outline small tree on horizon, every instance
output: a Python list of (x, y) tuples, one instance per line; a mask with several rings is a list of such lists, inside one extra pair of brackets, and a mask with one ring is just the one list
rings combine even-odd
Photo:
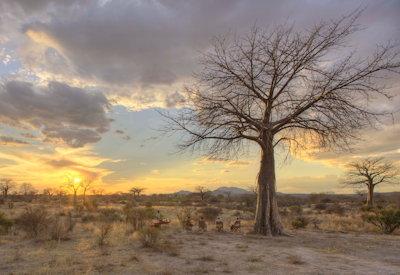
[[(73, 197), (73, 205), (75, 209), (77, 206), (77, 195), (79, 188), (80, 190), (81, 185), (80, 184), (80, 180), (79, 182), (73, 177), (67, 174), (64, 187), (72, 193)], [(62, 189), (60, 187), (60, 193)]]
[(199, 193), (201, 201), (204, 201), (206, 194), (210, 191), (204, 186), (198, 185), (200, 186), (196, 186), (195, 188), (195, 192), (196, 191)]
[(347, 169), (345, 177), (343, 184), (348, 186), (363, 187), (367, 187), (367, 194), (366, 203), (368, 207), (373, 207), (374, 203), (374, 190), (377, 185), (382, 184), (400, 184), (399, 171), (392, 163), (386, 161), (382, 158), (367, 158), (356, 161), (347, 164)]
[(133, 195), (134, 198), (140, 197), (140, 195), (145, 189), (146, 188), (138, 187), (132, 187), (129, 192)]
[(399, 49), (389, 43), (378, 47), (372, 55), (366, 58), (355, 57), (355, 51), (343, 53), (339, 51), (349, 47), (348, 39), (360, 28), (355, 24), (361, 12), (359, 10), (335, 20), (323, 21), (303, 31), (297, 31), (294, 27), (280, 26), (267, 32), (255, 27), (246, 35), (240, 36), (227, 35), (215, 38), (209, 51), (204, 54), (200, 62), (201, 70), (195, 77), (195, 84), (185, 89), (187, 94), (187, 107), (179, 110), (175, 114), (161, 113), (169, 122), (165, 130), (171, 132), (177, 132), (184, 137), (179, 145), (180, 150), (200, 151), (211, 157), (236, 158), (241, 155), (250, 144), (256, 144), (260, 150), (260, 168), (257, 181), (257, 202), (254, 231), (264, 235), (283, 235), (284, 231), (278, 209), (276, 190), (275, 151), (279, 144), (291, 151), (303, 145), (312, 144), (321, 148), (336, 148), (349, 149), (351, 141), (359, 136), (359, 130), (376, 125), (380, 116), (384, 114), (373, 109), (370, 103), (373, 98), (391, 98), (385, 92), (381, 78), (389, 73), (400, 71)]
[(83, 199), (83, 203), (86, 203), (86, 197), (87, 191), (88, 191), (93, 188), (93, 181), (89, 178), (84, 178), (80, 183), (80, 187), (82, 190)]
[(8, 194), (9, 196), (10, 191), (16, 188), (16, 184), (12, 179), (8, 178), (3, 178), (1, 179), (0, 180), (0, 190), (5, 200), (6, 199), (7, 199)]

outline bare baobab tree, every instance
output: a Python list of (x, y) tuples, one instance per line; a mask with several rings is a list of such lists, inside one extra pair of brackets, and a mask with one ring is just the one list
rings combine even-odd
[(395, 166), (391, 163), (387, 162), (382, 158), (368, 158), (353, 162), (352, 162), (347, 165), (347, 169), (346, 176), (343, 182), (346, 185), (361, 187), (365, 186), (368, 190), (367, 197), (367, 206), (373, 207), (374, 189), (378, 184), (385, 184), (383, 183), (391, 184), (400, 183), (399, 172)]
[(284, 233), (277, 205), (274, 151), (278, 145), (291, 151), (302, 145), (311, 144), (321, 147), (332, 148), (349, 148), (351, 140), (357, 137), (360, 129), (369, 126), (376, 126), (382, 113), (372, 111), (367, 104), (373, 98), (388, 97), (382, 84), (382, 77), (399, 70), (400, 65), (398, 49), (390, 44), (377, 47), (375, 53), (365, 58), (356, 57), (354, 53), (341, 53), (352, 34), (359, 30), (355, 22), (361, 12), (357, 11), (338, 19), (319, 23), (303, 31), (297, 31), (292, 27), (278, 27), (269, 32), (254, 27), (246, 36), (234, 36), (228, 35), (214, 39), (211, 49), (203, 55), (200, 63), (202, 68), (195, 76), (195, 84), (185, 89), (187, 94), (187, 108), (182, 109), (176, 114), (162, 113), (168, 120), (167, 131), (185, 133), (178, 148), (202, 151), (209, 156), (229, 158), (238, 157), (251, 142), (258, 145), (261, 152), (261, 160), (257, 183), (257, 204), (254, 231), (261, 234), (279, 235)]
[(132, 194), (134, 198), (139, 197), (140, 197), (140, 195), (145, 189), (146, 188), (136, 187), (132, 187), (129, 192)]
[(1, 179), (0, 180), (0, 190), (4, 198), (6, 199), (11, 190), (15, 188), (16, 186), (15, 182), (11, 179), (7, 178), (3, 178)]

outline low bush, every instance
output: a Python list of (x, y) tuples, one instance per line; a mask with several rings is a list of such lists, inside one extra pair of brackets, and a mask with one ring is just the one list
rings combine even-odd
[(4, 213), (0, 212), (0, 234), (8, 234), (9, 232), (9, 231), (13, 225), (13, 221), (7, 218)]
[(42, 234), (47, 232), (50, 221), (49, 213), (42, 207), (35, 208), (27, 207), (23, 213), (16, 219), (16, 225), (30, 237), (35, 238)]
[(68, 240), (69, 238), (69, 232), (71, 232), (73, 227), (70, 223), (71, 222), (67, 216), (63, 216), (55, 215), (50, 220), (48, 226), (48, 231), (49, 237), (53, 240), (57, 240), (59, 241), (64, 240)]
[(139, 240), (141, 243), (143, 247), (156, 248), (158, 244), (160, 235), (158, 229), (153, 227), (143, 227), (138, 233)]
[(397, 228), (400, 228), (400, 209), (390, 208), (386, 209), (376, 210), (368, 214), (365, 214), (362, 216), (363, 220), (374, 225), (378, 227), (380, 231), (386, 234), (390, 234), (394, 232)]
[(85, 209), (90, 212), (96, 212), (98, 209), (98, 204), (97, 200), (93, 199), (91, 200), (86, 200), (83, 205), (84, 205)]
[(220, 208), (212, 207), (204, 207), (196, 211), (200, 214), (200, 215), (204, 217), (204, 219), (210, 222), (214, 222), (218, 216), (222, 213), (222, 210)]
[(155, 218), (156, 214), (155, 210), (151, 207), (148, 207), (142, 208), (126, 204), (123, 210), (125, 215), (125, 219), (127, 223), (131, 224), (134, 230), (138, 230), (143, 228), (147, 221)]
[(103, 246), (107, 244), (108, 244), (109, 238), (111, 234), (112, 230), (112, 223), (104, 222), (100, 222), (98, 225), (96, 239), (96, 241), (99, 246)]
[(326, 209), (326, 213), (330, 214), (334, 214), (341, 215), (345, 214), (345, 208), (339, 204), (335, 203), (336, 204), (329, 205)]
[(296, 229), (305, 228), (308, 224), (309, 222), (307, 218), (302, 216), (298, 217), (293, 220), (292, 220), (291, 224), (294, 229)]
[(113, 223), (111, 222), (123, 221), (122, 213), (119, 209), (111, 208), (104, 208), (99, 210), (100, 215), (99, 218), (100, 221), (104, 222)]
[(298, 205), (292, 205), (294, 206), (290, 206), (289, 209), (290, 213), (294, 215), (301, 215), (303, 214), (303, 210), (302, 206)]
[(179, 222), (183, 229), (184, 228), (185, 230), (186, 226), (186, 219), (188, 216), (192, 217), (193, 212), (194, 214), (194, 209), (189, 207), (180, 207), (176, 209), (176, 215)]
[(317, 210), (325, 210), (327, 209), (327, 205), (324, 203), (318, 203), (314, 205), (314, 209)]

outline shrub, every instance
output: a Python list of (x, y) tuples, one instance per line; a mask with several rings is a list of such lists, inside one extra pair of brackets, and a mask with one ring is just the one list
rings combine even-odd
[(292, 227), (295, 229), (305, 228), (308, 224), (309, 223), (308, 219), (302, 216), (298, 217), (291, 222)]
[(324, 203), (318, 203), (314, 205), (314, 209), (317, 210), (325, 210), (327, 209), (327, 205)]
[(86, 200), (83, 204), (87, 211), (92, 212), (94, 212), (98, 210), (98, 204), (97, 200), (93, 199), (91, 200)]
[(155, 247), (157, 246), (159, 239), (159, 231), (157, 228), (151, 227), (143, 227), (139, 232), (138, 236), (141, 243), (143, 247), (157, 248)]
[(0, 234), (8, 234), (9, 231), (13, 225), (13, 221), (7, 218), (6, 218), (4, 213), (0, 212)]
[(387, 209), (377, 210), (369, 214), (366, 214), (362, 216), (363, 220), (376, 226), (384, 233), (386, 234), (390, 234), (394, 232), (397, 228), (400, 228), (400, 209), (389, 208)]
[(292, 205), (294, 206), (290, 206), (289, 209), (290, 213), (296, 215), (301, 215), (303, 214), (303, 210), (302, 206), (298, 205)]
[(121, 211), (117, 209), (111, 208), (104, 208), (99, 210), (100, 214), (99, 218), (102, 222), (106, 222), (110, 223), (114, 222), (121, 221), (123, 220)]
[(143, 228), (143, 227), (148, 220), (155, 218), (155, 210), (151, 207), (142, 208), (133, 206), (130, 204), (125, 205), (125, 206), (123, 210), (125, 215), (126, 222), (132, 225), (133, 229), (136, 230)]
[(185, 229), (186, 227), (186, 217), (188, 216), (192, 216), (194, 209), (193, 208), (185, 207), (179, 207), (181, 208), (177, 208), (176, 213), (177, 211), (177, 218), (181, 226)]
[(35, 238), (47, 230), (50, 221), (48, 212), (43, 207), (35, 208), (27, 207), (23, 213), (16, 219), (16, 223), (18, 227), (26, 233), (29, 237), (33, 237)]
[(92, 214), (86, 214), (82, 216), (81, 219), (82, 222), (85, 223), (93, 222), (97, 220), (97, 216)]
[(107, 222), (102, 222), (98, 224), (98, 228), (97, 237), (96, 239), (99, 246), (103, 246), (107, 244), (108, 244), (108, 240), (110, 236), (112, 229), (112, 224)]
[(345, 212), (345, 208), (339, 204), (335, 203), (336, 204), (333, 204), (327, 207), (326, 212), (329, 214), (334, 214), (343, 215)]
[(212, 222), (216, 220), (216, 219), (221, 213), (222, 212), (220, 208), (212, 207), (206, 207), (199, 209), (198, 212), (200, 215), (204, 217), (204, 219), (210, 222)]
[(49, 223), (48, 230), (49, 237), (53, 240), (59, 240), (57, 241), (63, 240), (67, 240), (69, 239), (68, 235), (71, 230), (71, 226), (72, 228), (74, 227), (70, 225), (70, 221), (68, 217), (64, 216), (54, 215), (51, 219)]

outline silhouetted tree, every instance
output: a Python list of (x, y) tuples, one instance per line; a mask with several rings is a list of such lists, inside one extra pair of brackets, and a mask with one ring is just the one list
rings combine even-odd
[(11, 190), (15, 188), (16, 187), (16, 183), (11, 179), (7, 178), (3, 178), (1, 179), (0, 180), (0, 191), (1, 191), (4, 198), (5, 199), (6, 199)]
[(80, 186), (80, 181), (77, 181), (73, 176), (67, 175), (66, 178), (64, 187), (70, 191), (73, 195), (73, 206), (76, 207), (77, 205), (77, 195), (79, 188), (80, 190), (81, 184)]
[(56, 194), (56, 190), (55, 190), (52, 188), (46, 188), (44, 189), (43, 190), (43, 195), (44, 195), (50, 198)]
[(129, 192), (135, 197), (133, 198), (140, 197), (140, 195), (145, 189), (146, 188), (136, 187), (132, 187)]
[(202, 186), (198, 185), (200, 186), (198, 186), (194, 189), (200, 194), (201, 201), (204, 201), (206, 195), (209, 191), (206, 187)]
[(36, 194), (37, 192), (37, 191), (31, 183), (23, 183), (21, 184), (19, 189), (21, 194), (25, 196), (32, 195)]
[(91, 179), (87, 178), (83, 179), (80, 183), (80, 187), (82, 190), (83, 199), (83, 203), (86, 203), (86, 195), (87, 191), (89, 191), (93, 186), (93, 181)]
[(359, 187), (363, 186), (367, 187), (368, 192), (366, 202), (368, 206), (372, 207), (374, 203), (374, 188), (379, 184), (400, 184), (399, 172), (397, 168), (391, 163), (386, 161), (382, 158), (368, 158), (349, 163), (347, 167), (346, 177), (343, 182), (346, 185), (355, 186)]
[(235, 158), (239, 156), (250, 143), (258, 144), (261, 152), (260, 169), (258, 175), (257, 205), (254, 229), (256, 233), (278, 235), (284, 233), (277, 206), (274, 150), (279, 144), (290, 151), (307, 144), (328, 148), (337, 147), (345, 149), (349, 148), (349, 141), (357, 137), (360, 129), (376, 124), (378, 116), (382, 114), (372, 111), (366, 103), (378, 96), (389, 97), (384, 91), (381, 79), (385, 72), (397, 72), (400, 66), (399, 54), (396, 48), (390, 44), (377, 47), (376, 52), (368, 58), (355, 58), (354, 53), (338, 54), (338, 50), (348, 46), (347, 40), (358, 28), (355, 23), (359, 15), (358, 11), (339, 19), (319, 23), (302, 32), (296, 30), (292, 27), (278, 27), (268, 33), (254, 27), (247, 35), (236, 37), (228, 35), (215, 39), (211, 48), (201, 59), (202, 70), (195, 77), (198, 83), (186, 88), (188, 107), (180, 110), (175, 114), (162, 113), (170, 122), (166, 130), (185, 133), (187, 138), (180, 143), (179, 149), (201, 150), (211, 157)]

